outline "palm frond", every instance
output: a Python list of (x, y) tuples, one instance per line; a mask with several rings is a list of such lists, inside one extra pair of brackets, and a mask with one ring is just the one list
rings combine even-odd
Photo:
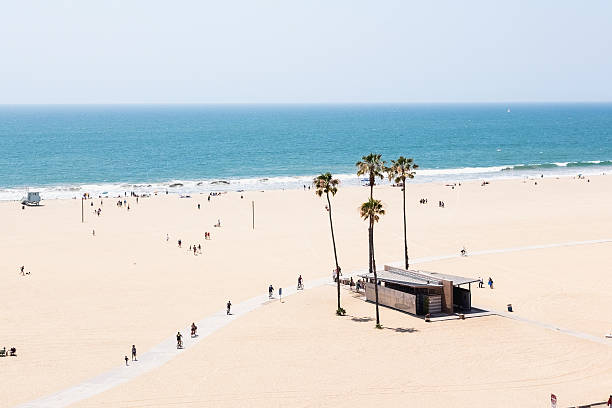
[(313, 179), (313, 185), (315, 188), (315, 192), (319, 197), (325, 194), (331, 194), (332, 196), (336, 194), (338, 189), (337, 187), (340, 182), (338, 179), (334, 179), (330, 172), (326, 172), (328, 173), (323, 173)]

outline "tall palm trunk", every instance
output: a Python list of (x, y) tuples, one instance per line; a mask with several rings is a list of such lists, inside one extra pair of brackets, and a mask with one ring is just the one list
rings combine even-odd
[[(370, 185), (370, 199), (373, 199), (373, 189), (375, 182), (375, 178), (373, 173), (370, 173), (369, 179)], [(369, 251), (369, 261), (368, 261), (370, 273), (372, 270), (373, 256), (372, 251)], [(369, 245), (372, 249), (373, 247), (373, 235), (372, 235), (370, 236), (369, 237)]]
[(406, 215), (406, 190), (405, 178), (403, 181), (403, 217), (404, 233), (405, 255), (405, 268), (408, 269), (409, 267), (408, 249), (407, 242), (407, 236)]
[(375, 178), (372, 172), (370, 175), (370, 181), (369, 179), (370, 185), (370, 198), (373, 198), (373, 189), (375, 182)]
[(374, 225), (373, 217), (370, 217), (370, 222), (369, 233), (371, 245), (370, 246), (370, 250), (372, 257), (372, 265), (374, 277), (375, 293), (376, 317), (376, 325), (378, 326), (380, 325), (379, 310), (378, 281), (377, 278), (377, 273), (375, 263), (374, 251), (373, 240), (373, 223)]
[(330, 226), (333, 246), (335, 262), (336, 267), (337, 285), (337, 307), (339, 311), (341, 307), (340, 300), (340, 269), (338, 263), (335, 239), (333, 227), (332, 216), (332, 209), (330, 200), (329, 193), (326, 193), (328, 203)]

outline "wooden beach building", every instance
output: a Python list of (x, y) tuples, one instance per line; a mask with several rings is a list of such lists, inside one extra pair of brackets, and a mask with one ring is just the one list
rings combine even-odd
[[(458, 312), (469, 312), (471, 308), (471, 283), (478, 282), (478, 279), (468, 278), (440, 273), (417, 270), (409, 270), (385, 265), (383, 271), (377, 271), (379, 304), (417, 315), (436, 314), (442, 313), (451, 314)], [(361, 276), (365, 283), (366, 300), (374, 302), (375, 298), (374, 277), (373, 272)]]

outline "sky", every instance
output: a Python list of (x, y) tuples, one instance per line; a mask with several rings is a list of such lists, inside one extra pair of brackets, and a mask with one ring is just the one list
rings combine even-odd
[(0, 0), (0, 104), (156, 103), (403, 103), (612, 101), (612, 0), (567, 1), (373, 0), (219, 0), (215, 1), (57, 0)]

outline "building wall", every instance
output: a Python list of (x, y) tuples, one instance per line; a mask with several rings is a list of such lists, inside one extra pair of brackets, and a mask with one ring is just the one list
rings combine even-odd
[(454, 286), (452, 281), (442, 280), (443, 288), (442, 311), (446, 313), (452, 314), (454, 313), (453, 298), (453, 290)]
[[(380, 286), (378, 288), (379, 304), (383, 305), (414, 314), (416, 314), (416, 296), (411, 294)], [(369, 301), (375, 302), (375, 291), (374, 284), (369, 282), (365, 284), (366, 299)]]
[(432, 314), (440, 313), (442, 310), (442, 296), (440, 295), (430, 295), (428, 296), (429, 300), (429, 313)]

